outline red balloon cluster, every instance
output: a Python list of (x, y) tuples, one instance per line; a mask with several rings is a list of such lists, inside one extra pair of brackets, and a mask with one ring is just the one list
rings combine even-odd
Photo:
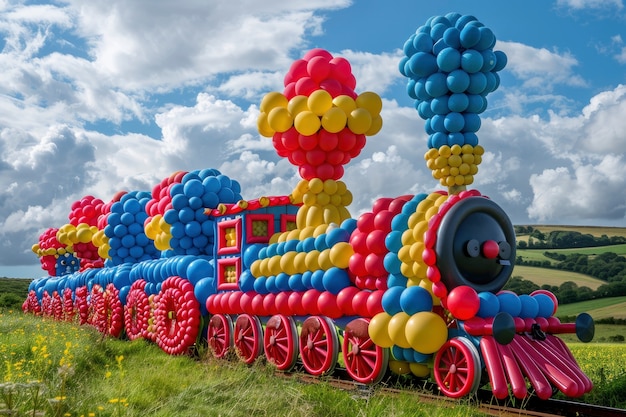
[(64, 319), (67, 321), (73, 321), (76, 314), (76, 311), (74, 307), (74, 303), (73, 296), (71, 288), (68, 287), (63, 290), (63, 301)]
[(30, 290), (26, 299), (22, 305), (22, 309), (24, 313), (28, 313), (28, 312), (32, 313), (37, 316), (37, 315), (41, 315), (42, 311), (41, 312), (41, 307), (35, 291), (34, 290)]
[(355, 278), (355, 286), (362, 289), (377, 290), (386, 290), (388, 273), (384, 265), (384, 258), (389, 251), (384, 242), (391, 229), (391, 223), (393, 218), (400, 213), (405, 203), (410, 200), (413, 196), (402, 196), (397, 198), (380, 198), (374, 203), (372, 211), (364, 213), (357, 219), (357, 227), (353, 232), (350, 238), (350, 243), (354, 250), (349, 262), (349, 271)]
[(178, 276), (174, 276), (166, 279), (162, 284), (161, 291), (155, 299), (157, 307), (154, 313), (157, 332), (157, 343), (162, 350), (172, 355), (178, 355), (186, 353), (195, 343), (199, 332), (200, 316), (200, 306), (194, 294), (194, 287), (190, 282)]
[(126, 303), (124, 307), (124, 320), (126, 332), (129, 339), (132, 340), (142, 337), (148, 332), (149, 320), (151, 316), (151, 309), (148, 297), (144, 290), (147, 282), (141, 278), (132, 284), (126, 298)]
[(145, 210), (149, 217), (145, 223), (149, 223), (153, 217), (159, 214), (164, 215), (166, 211), (172, 208), (170, 189), (174, 184), (181, 183), (182, 179), (187, 172), (185, 171), (177, 171), (154, 186), (152, 190), (152, 199), (146, 203)]
[[(79, 200), (75, 201), (71, 206), (71, 210), (68, 216), (71, 225), (76, 226), (82, 225), (97, 226), (99, 217), (102, 215), (102, 211), (105, 205), (101, 199), (88, 195)], [(91, 268), (99, 268), (103, 267), (103, 259), (99, 256), (97, 247), (91, 241), (87, 242), (78, 241), (73, 243), (74, 252), (76, 257), (80, 259), (80, 271)]]
[(284, 95), (289, 99), (299, 95), (309, 96), (313, 92), (320, 89), (326, 90), (333, 97), (340, 95), (348, 95), (354, 99), (358, 95), (353, 91), (356, 86), (356, 79), (352, 73), (351, 65), (347, 59), (340, 57), (334, 57), (328, 51), (319, 48), (315, 48), (306, 53), (303, 58), (293, 62), (284, 79)]
[(88, 293), (87, 286), (82, 286), (76, 288), (74, 296), (74, 309), (78, 312), (79, 324), (82, 325), (88, 323), (89, 319), (89, 304), (87, 299)]
[(269, 93), (261, 104), (260, 131), (264, 136), (272, 137), (273, 145), (279, 156), (287, 157), (293, 165), (298, 166), (300, 176), (307, 180), (314, 178), (339, 180), (344, 174), (343, 165), (359, 155), (366, 142), (365, 136), (376, 134), (382, 125), (382, 120), (379, 115), (381, 103), (377, 94), (365, 93), (359, 96), (355, 93), (356, 81), (349, 61), (341, 57), (334, 57), (328, 51), (318, 48), (307, 52), (303, 58), (293, 62), (284, 79), (284, 93)]
[(65, 248), (65, 245), (58, 241), (57, 236), (58, 228), (47, 228), (39, 237), (39, 243), (33, 246), (33, 251), (40, 256), (40, 261), (43, 270), (47, 272), (49, 276), (56, 276), (56, 258), (57, 250), (61, 248)]
[(92, 287), (91, 300), (91, 304), (94, 310), (91, 319), (91, 324), (104, 335), (110, 335), (114, 337), (119, 337), (123, 328), (124, 321), (123, 316), (123, 306), (119, 298), (119, 290), (115, 287), (113, 283), (108, 283), (104, 290), (97, 283)]

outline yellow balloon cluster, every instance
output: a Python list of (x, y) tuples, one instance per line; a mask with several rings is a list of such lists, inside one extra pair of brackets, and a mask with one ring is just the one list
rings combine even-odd
[(277, 132), (282, 133), (294, 126), (298, 133), (307, 136), (313, 135), (322, 128), (331, 133), (338, 133), (347, 126), (353, 133), (371, 136), (379, 132), (382, 127), (382, 118), (380, 114), (382, 103), (379, 95), (373, 92), (364, 92), (357, 96), (356, 100), (346, 95), (340, 95), (334, 98), (326, 90), (320, 89), (313, 92), (308, 96), (298, 95), (289, 100), (280, 92), (271, 92), (265, 95), (260, 104), (260, 114), (257, 120), (257, 127), (260, 134), (266, 137), (271, 137)]
[[(306, 252), (289, 251), (281, 255), (276, 255), (266, 258), (255, 260), (252, 264), (250, 270), (253, 276), (257, 278), (264, 276), (276, 276), (283, 272), (289, 275), (302, 274), (307, 271), (328, 270), (334, 267), (344, 269), (348, 267), (349, 259), (354, 253), (352, 246), (347, 242), (338, 242), (331, 247), (321, 251), (317, 250), (313, 250)], [(301, 241), (310, 237), (317, 237), (336, 227), (336, 225), (323, 224), (316, 227), (306, 227), (302, 229), (296, 229), (286, 232), (275, 233), (270, 240), (269, 244), (284, 242), (291, 240), (299, 240)]]
[(95, 226), (90, 226), (85, 223), (81, 223), (77, 226), (70, 224), (66, 224), (61, 227), (57, 232), (57, 240), (62, 243), (66, 245), (72, 245), (76, 243), (86, 243), (91, 242), (94, 234), (98, 232), (98, 228)]
[(110, 247), (109, 244), (109, 238), (105, 235), (104, 230), (98, 230), (93, 236), (92, 241), (94, 245), (98, 248), (98, 254), (101, 258), (106, 259), (110, 259), (109, 252)]
[(315, 227), (323, 224), (327, 225), (332, 223), (341, 224), (345, 220), (351, 217), (346, 207), (352, 202), (352, 195), (343, 181), (337, 181), (330, 179), (323, 181), (317, 177), (310, 180), (301, 180), (292, 193), (291, 197), (295, 204), (301, 203), (304, 205), (299, 208), (296, 218), (297, 229), (302, 229), (308, 226)]
[(397, 313), (392, 316), (386, 312), (377, 313), (371, 320), (368, 329), (369, 336), (374, 343), (380, 346), (389, 348), (395, 345), (404, 348), (411, 348), (423, 354), (430, 354), (438, 351), (448, 338), (448, 331), (446, 323), (444, 319), (436, 313), (428, 311), (423, 311), (412, 315), (402, 312)]
[(462, 146), (456, 145), (451, 146), (446, 145), (442, 146), (438, 149), (432, 148), (424, 155), (428, 168), (432, 170), (432, 174), (434, 178), (439, 180), (442, 185), (450, 187), (468, 185), (473, 183), (473, 177), (478, 171), (478, 166), (481, 162), (484, 149), (480, 144), (474, 147), (467, 144)]
[(167, 223), (164, 219), (162, 215), (157, 214), (145, 225), (144, 230), (147, 237), (153, 240), (155, 246), (158, 250), (162, 251), (170, 249), (170, 240), (172, 236), (170, 231), (171, 225)]
[(52, 255), (56, 257), (63, 255), (66, 253), (74, 253), (73, 247), (71, 246), (55, 248), (50, 248), (42, 249), (38, 243), (31, 246), (31, 250), (39, 257), (48, 255)]

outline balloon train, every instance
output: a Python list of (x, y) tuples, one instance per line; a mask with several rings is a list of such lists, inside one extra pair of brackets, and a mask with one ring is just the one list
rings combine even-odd
[(375, 385), (389, 372), (434, 380), (443, 394), (456, 398), (470, 395), (487, 385), (496, 398), (537, 396), (545, 400), (558, 391), (575, 398), (592, 390), (592, 384), (558, 334), (575, 333), (584, 343), (593, 339), (594, 321), (583, 312), (574, 323), (563, 323), (554, 316), (559, 302), (548, 290), (521, 296), (502, 289), (512, 274), (516, 257), (516, 240), (512, 223), (504, 211), (493, 201), (470, 187), (485, 150), (478, 144), (479, 116), (487, 107), (486, 95), (499, 87), (498, 72), (506, 66), (506, 54), (493, 50), (496, 40), (492, 31), (472, 16), (453, 13), (432, 17), (406, 40), (398, 70), (407, 78), (407, 91), (425, 125), (427, 140), (426, 164), (441, 187), (433, 192), (376, 199), (371, 210), (353, 219), (347, 209), (353, 198), (342, 178), (344, 165), (359, 154), (367, 139), (382, 130), (382, 101), (375, 92), (355, 93), (356, 83), (349, 61), (316, 48), (292, 63), (284, 79), (284, 92), (270, 92), (262, 98), (257, 124), (259, 133), (271, 140), (278, 155), (294, 163), (302, 179), (289, 195), (242, 199), (240, 183), (215, 169), (175, 172), (148, 191), (119, 192), (108, 202), (88, 195), (72, 204), (68, 224), (44, 231), (33, 248), (48, 276), (32, 281), (23, 311), (92, 326), (108, 336), (151, 340), (171, 355), (187, 354), (202, 342), (217, 359), (235, 356), (249, 365), (262, 355), (279, 370), (289, 371), (298, 363), (309, 375), (326, 375), (341, 365), (355, 382)]

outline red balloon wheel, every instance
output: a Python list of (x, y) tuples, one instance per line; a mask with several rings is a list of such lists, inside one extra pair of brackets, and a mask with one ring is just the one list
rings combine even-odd
[(110, 282), (106, 287), (103, 295), (104, 303), (104, 333), (112, 336), (118, 338), (122, 331), (124, 323), (123, 314), (123, 306), (119, 298), (119, 290)]
[(212, 316), (208, 324), (207, 333), (207, 338), (208, 346), (215, 358), (224, 358), (228, 353), (233, 343), (233, 325), (231, 317), (229, 315), (217, 314)]
[(178, 355), (186, 353), (195, 343), (199, 333), (200, 321), (200, 311), (199, 304), (195, 297), (193, 285), (188, 281), (179, 277), (170, 277), (163, 282), (159, 295), (156, 301), (157, 307), (154, 313), (157, 336), (157, 342), (164, 351), (172, 355)]
[(302, 325), (300, 337), (300, 355), (304, 367), (309, 374), (317, 376), (332, 372), (337, 363), (339, 344), (336, 330), (332, 321), (328, 317), (320, 316), (313, 316), (306, 319)]
[(278, 370), (285, 371), (291, 370), (295, 365), (298, 355), (298, 335), (296, 325), (293, 318), (280, 314), (271, 317), (268, 321), (265, 327), (264, 340), (264, 349), (266, 358), (275, 365)]
[(454, 338), (447, 341), (440, 349), (435, 356), (434, 361), (434, 377), (441, 390), (446, 396), (454, 398), (459, 398), (476, 392), (480, 384), (481, 373), (480, 370), (480, 359), (476, 347), (467, 340), (462, 338)]
[(261, 341), (262, 337), (262, 331), (261, 324), (258, 317), (246, 314), (241, 314), (236, 320), (234, 327), (234, 334), (233, 334), (235, 350), (240, 359), (247, 364), (252, 364), (262, 352), (263, 346)]
[(368, 333), (369, 319), (360, 318), (354, 320), (347, 324), (344, 333), (343, 350), (343, 354), (346, 370), (351, 377), (357, 382), (367, 384), (377, 384), (384, 376), (388, 366), (389, 354), (389, 349), (378, 346), (371, 340)]
[(124, 307), (124, 323), (127, 335), (130, 340), (134, 340), (143, 336), (144, 332), (147, 331), (150, 315), (150, 304), (147, 295), (144, 290), (146, 284), (146, 280), (140, 279), (132, 284), (126, 299), (126, 304)]
[(76, 314), (76, 310), (74, 306), (72, 294), (72, 290), (69, 288), (65, 288), (63, 292), (63, 299), (64, 319), (67, 321), (73, 321)]

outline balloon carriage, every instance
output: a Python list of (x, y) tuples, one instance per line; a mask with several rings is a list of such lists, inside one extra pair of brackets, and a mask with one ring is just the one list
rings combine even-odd
[(33, 281), (23, 309), (27, 312), (90, 324), (108, 336), (151, 339), (169, 354), (186, 354), (198, 343), (207, 343), (215, 358), (226, 358), (232, 352), (249, 365), (263, 355), (280, 370), (291, 370), (298, 362), (309, 375), (329, 375), (340, 362), (352, 379), (363, 384), (376, 384), (389, 372), (434, 379), (445, 396), (463, 397), (488, 384), (496, 398), (536, 396), (549, 399), (557, 390), (575, 398), (591, 390), (592, 384), (557, 334), (576, 333), (585, 343), (593, 338), (593, 321), (584, 313), (573, 323), (562, 323), (554, 316), (559, 301), (546, 290), (523, 296), (502, 290), (514, 269), (516, 241), (513, 227), (505, 212), (493, 201), (470, 188), (485, 150), (478, 143), (479, 116), (487, 107), (486, 95), (499, 87), (498, 73), (506, 64), (506, 55), (493, 49), (496, 36), (473, 16), (453, 14), (431, 18), (406, 40), (400, 68), (428, 135), (426, 163), (445, 191), (376, 199), (371, 210), (353, 219), (347, 209), (353, 198), (342, 178), (344, 167), (382, 127), (380, 96), (369, 91), (357, 95), (349, 61), (316, 48), (292, 64), (284, 79), (285, 91), (266, 94), (260, 105), (258, 133), (271, 139), (276, 152), (296, 166), (302, 179), (290, 195), (243, 200), (239, 183), (214, 169), (174, 173), (149, 191), (120, 192), (107, 203), (90, 196), (73, 203), (68, 225), (45, 231), (33, 248), (50, 276)]

